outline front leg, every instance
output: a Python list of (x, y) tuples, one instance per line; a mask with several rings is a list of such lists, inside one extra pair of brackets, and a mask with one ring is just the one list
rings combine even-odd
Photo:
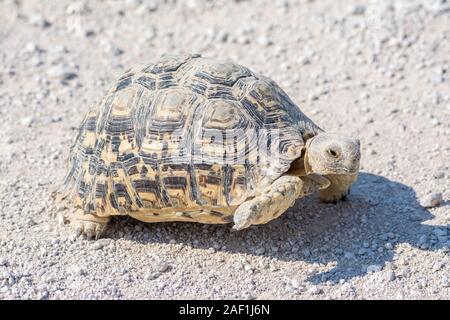
[(254, 224), (264, 224), (278, 217), (294, 204), (297, 199), (329, 186), (330, 182), (324, 177), (317, 175), (310, 175), (302, 177), (286, 175), (276, 180), (259, 195), (243, 203), (239, 206), (234, 214), (234, 224), (233, 229), (240, 230), (248, 227)]
[(325, 176), (331, 183), (329, 187), (321, 190), (319, 196), (321, 201), (326, 202), (330, 202), (335, 203), (340, 200), (345, 200), (347, 195), (349, 193), (351, 185), (357, 180), (357, 174), (353, 174), (349, 175), (329, 175)]

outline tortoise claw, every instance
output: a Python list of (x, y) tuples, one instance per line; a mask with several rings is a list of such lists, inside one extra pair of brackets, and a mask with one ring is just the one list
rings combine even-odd
[(106, 228), (108, 222), (110, 218), (108, 217), (97, 217), (90, 214), (84, 215), (77, 215), (72, 219), (71, 223), (75, 233), (76, 237), (85, 236), (89, 240), (95, 239), (96, 240), (100, 237)]

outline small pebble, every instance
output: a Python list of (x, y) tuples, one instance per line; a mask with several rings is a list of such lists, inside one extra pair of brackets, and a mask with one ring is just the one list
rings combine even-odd
[(387, 281), (394, 281), (395, 279), (395, 273), (391, 270), (390, 270), (386, 273), (386, 277), (385, 275)]
[(380, 271), (381, 271), (382, 267), (383, 266), (375, 265), (369, 265), (366, 270), (368, 274), (369, 273), (374, 273)]
[(305, 257), (309, 257), (311, 254), (310, 250), (309, 249), (305, 249), (303, 250), (303, 254)]
[(344, 255), (345, 258), (348, 259), (354, 259), (354, 257), (355, 257), (353, 253), (349, 252), (345, 252)]
[(318, 295), (323, 293), (323, 289), (320, 288), (316, 286), (310, 288), (306, 291), (309, 293), (314, 295)]
[(422, 244), (426, 243), (428, 239), (427, 235), (421, 235), (419, 239), (419, 243)]
[(95, 250), (99, 250), (103, 248), (103, 245), (101, 243), (97, 242), (95, 242), (92, 246), (93, 249)]
[(265, 252), (265, 248), (261, 247), (262, 248), (259, 248), (255, 250), (255, 254), (260, 255), (264, 254)]
[(41, 28), (46, 28), (52, 25), (51, 24), (49, 21), (48, 21), (42, 16), (38, 14), (34, 14), (30, 16), (29, 16), (28, 20), (31, 25)]
[(433, 234), (437, 236), (438, 237), (443, 236), (447, 236), (447, 229), (445, 228), (434, 228), (433, 230)]
[(432, 194), (427, 196), (423, 201), (423, 206), (426, 208), (430, 208), (439, 206), (442, 203), (443, 199), (442, 193), (432, 193)]
[(0, 259), (0, 266), (6, 266), (8, 264), (8, 260), (4, 257), (3, 257), (1, 258)]
[(300, 287), (301, 284), (300, 283), (297, 279), (292, 279), (291, 282), (291, 286), (296, 289)]
[(26, 117), (21, 119), (20, 122), (21, 125), (25, 127), (30, 127), (33, 122), (33, 117), (29, 116), (31, 117)]
[(153, 280), (158, 278), (161, 274), (158, 272), (152, 272), (145, 274), (144, 279), (147, 280)]
[(68, 271), (69, 271), (70, 274), (74, 276), (83, 276), (87, 274), (86, 270), (82, 267), (78, 266), (71, 266)]
[(165, 262), (161, 262), (158, 266), (158, 271), (162, 273), (165, 272), (169, 271), (170, 270), (170, 266), (169, 264)]
[(74, 70), (71, 69), (66, 66), (62, 65), (56, 65), (47, 69), (47, 75), (52, 78), (57, 78), (63, 80), (70, 80), (76, 77), (77, 77), (77, 75)]
[(24, 50), (27, 53), (34, 53), (39, 51), (39, 48), (37, 44), (33, 42), (29, 42), (25, 45)]

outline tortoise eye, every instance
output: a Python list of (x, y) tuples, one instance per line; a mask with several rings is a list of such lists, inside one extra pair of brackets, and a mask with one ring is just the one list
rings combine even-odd
[(329, 155), (335, 158), (339, 157), (338, 156), (338, 152), (333, 149), (328, 149), (327, 151)]

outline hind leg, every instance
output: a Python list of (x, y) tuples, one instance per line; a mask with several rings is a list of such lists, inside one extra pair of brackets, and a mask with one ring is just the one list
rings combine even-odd
[(109, 216), (105, 217), (100, 217), (93, 214), (88, 214), (84, 213), (80, 208), (71, 219), (70, 223), (75, 232), (76, 236), (84, 235), (88, 239), (98, 239), (102, 234), (106, 228), (107, 225), (111, 218)]
[(285, 175), (274, 181), (262, 194), (243, 203), (239, 206), (234, 214), (234, 224), (233, 229), (240, 230), (248, 227), (254, 224), (264, 224), (278, 217), (294, 204), (297, 199), (306, 195), (327, 187), (331, 184), (327, 179), (318, 175), (310, 175), (303, 177)]

